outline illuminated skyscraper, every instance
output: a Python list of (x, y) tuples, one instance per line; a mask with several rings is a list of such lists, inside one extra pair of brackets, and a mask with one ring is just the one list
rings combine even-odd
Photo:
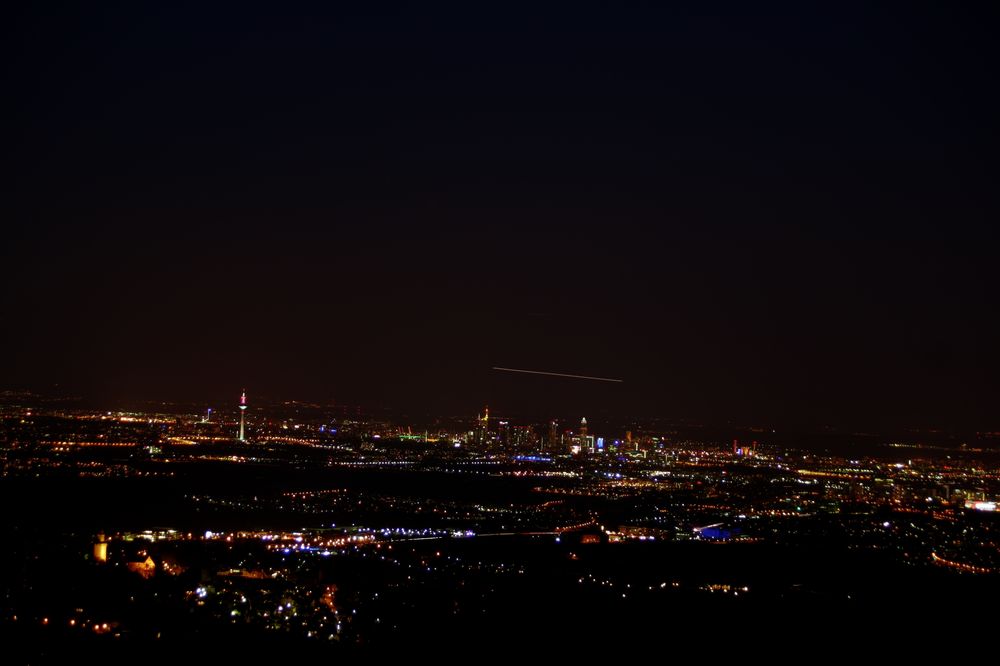
[(475, 435), (475, 442), (481, 446), (486, 444), (489, 438), (489, 407), (486, 406), (483, 414), (480, 415), (477, 420), (477, 429)]
[(538, 442), (538, 438), (534, 430), (531, 426), (523, 425), (510, 426), (509, 434), (510, 450), (516, 452), (527, 452), (534, 451)]
[(558, 422), (554, 419), (550, 421), (549, 426), (547, 443), (547, 447), (550, 452), (558, 451), (559, 442), (558, 427)]
[(508, 451), (511, 447), (511, 430), (509, 422), (500, 420), (497, 425), (497, 441), (501, 449)]
[(584, 416), (581, 420), (579, 431), (579, 444), (581, 448), (581, 451), (589, 451), (592, 447), (589, 446), (588, 437), (588, 427), (586, 418)]
[(244, 389), (241, 397), (239, 406), (240, 412), (240, 421), (239, 434), (238, 438), (240, 442), (245, 441), (245, 411), (247, 408), (247, 402), (246, 393)]

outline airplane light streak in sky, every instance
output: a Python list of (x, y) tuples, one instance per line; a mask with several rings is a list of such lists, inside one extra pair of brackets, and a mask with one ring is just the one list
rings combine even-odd
[(579, 379), (617, 383), (623, 383), (623, 380), (619, 379), (597, 377), (542, 371), (527, 370), (502, 367), (498, 367), (494, 366), (492, 369), (498, 371), (540, 375)]

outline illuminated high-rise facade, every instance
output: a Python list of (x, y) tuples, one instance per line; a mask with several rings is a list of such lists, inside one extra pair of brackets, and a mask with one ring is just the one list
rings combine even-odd
[(579, 444), (581, 452), (586, 452), (593, 453), (593, 447), (592, 442), (588, 436), (588, 426), (586, 418), (582, 417), (579, 429)]
[(474, 440), (479, 446), (485, 446), (488, 442), (490, 438), (489, 425), (489, 407), (486, 406), (483, 413), (478, 416), (477, 421), (477, 425), (475, 433)]
[(500, 448), (506, 452), (510, 451), (512, 447), (511, 432), (511, 427), (509, 421), (500, 420), (497, 424), (497, 435), (496, 440)]

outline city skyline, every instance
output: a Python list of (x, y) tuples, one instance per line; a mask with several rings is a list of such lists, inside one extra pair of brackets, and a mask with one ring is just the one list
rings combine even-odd
[[(793, 419), (737, 418), (717, 412), (705, 418), (668, 409), (645, 412), (638, 410), (611, 411), (599, 400), (585, 399), (576, 405), (546, 406), (536, 403), (524, 409), (523, 401), (510, 405), (498, 400), (479, 400), (472, 396), (452, 410), (437, 411), (425, 407), (367, 404), (330, 399), (315, 399), (296, 394), (289, 395), (264, 393), (256, 394), (257, 412), (281, 413), (287, 408), (307, 408), (318, 413), (423, 425), (443, 420), (479, 419), (484, 405), (499, 405), (498, 417), (539, 426), (552, 420), (563, 421), (577, 419), (584, 414), (624, 431), (630, 423), (669, 423), (707, 428), (780, 431), (785, 435), (811, 436), (823, 433), (864, 434), (886, 436), (922, 433), (961, 439), (980, 433), (1000, 432), (987, 421), (985, 425), (965, 423), (948, 424), (917, 419), (892, 423), (854, 422), (805, 422)], [(203, 420), (234, 418), (238, 427), (242, 397), (235, 403), (214, 389), (210, 398), (181, 396), (177, 399), (149, 399), (134, 395), (124, 400), (95, 400), (63, 392), (57, 386), (38, 391), (8, 388), (0, 390), (0, 404), (58, 408), (69, 410), (108, 410), (116, 412), (158, 412), (181, 415), (200, 414)]]
[[(26, 654), (49, 657), (92, 649), (113, 658), (153, 644), (163, 656), (198, 645), (202, 656), (218, 648), (231, 658), (289, 654), (325, 656), (409, 645), (480, 648), (487, 645), (572, 651), (591, 644), (593, 629), (578, 620), (581, 606), (623, 621), (632, 645), (716, 640), (719, 625), (745, 628), (731, 639), (744, 653), (774, 650), (769, 638), (776, 627), (811, 645), (844, 631), (866, 631), (887, 614), (906, 624), (927, 621), (927, 608), (979, 608), (995, 596), (1000, 567), (996, 543), (1000, 498), (1000, 432), (908, 431), (886, 434), (826, 430), (804, 433), (741, 425), (715, 426), (661, 419), (609, 422), (583, 415), (527, 422), (488, 405), (460, 416), (440, 415), (429, 424), (332, 405), (260, 398), (250, 386), (219, 406), (161, 404), (119, 411), (7, 391), (0, 393), (0, 501), (17, 509), (5, 513), (6, 563), (20, 574), (0, 580), (0, 626)], [(620, 649), (618, 633), (605, 644)]]

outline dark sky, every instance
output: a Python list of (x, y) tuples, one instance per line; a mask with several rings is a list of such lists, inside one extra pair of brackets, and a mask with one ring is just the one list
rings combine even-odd
[[(719, 421), (876, 426), (935, 425), (1000, 429), (1000, 314), (998, 304), (996, 14), (939, 3), (828, 3), (578, 3), (557, 9), (471, 2), (461, 9), (359, 2), (353, 10), (252, 3), (83, 3), (77, 8), (38, 3), (5, 21), (3, 64), (5, 109), (0, 384), (11, 387), (59, 386), (97, 400), (177, 399), (218, 400), (238, 391), (446, 413), (474, 413), (487, 401), (495, 410), (536, 414), (657, 415)], [(620, 386), (494, 373), (496, 365), (623, 378)]]

